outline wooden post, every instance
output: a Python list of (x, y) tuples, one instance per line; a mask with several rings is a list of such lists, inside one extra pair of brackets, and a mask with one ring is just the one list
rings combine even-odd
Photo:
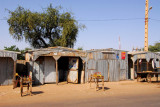
[(102, 88), (104, 92), (104, 75), (102, 78)]
[(137, 72), (139, 72), (139, 59), (137, 59)]
[(13, 78), (13, 90), (16, 86), (16, 75), (15, 77), (16, 71), (16, 61), (14, 61), (14, 65)]
[(156, 79), (158, 83), (158, 74), (156, 74)]
[(135, 78), (135, 65), (133, 61), (133, 81)]
[(82, 73), (83, 85), (85, 82), (85, 61), (81, 61), (83, 62), (83, 68)]
[(59, 56), (53, 56), (54, 60), (55, 58), (56, 64), (56, 84), (58, 85), (59, 80), (58, 73), (58, 59), (61, 57)]
[(109, 77), (110, 79), (109, 72), (109, 61), (108, 64), (108, 83), (109, 81)]
[(148, 68), (149, 62), (147, 60), (147, 72), (149, 69)]
[(58, 75), (58, 61), (56, 59), (56, 83), (58, 86), (58, 78), (59, 80)]

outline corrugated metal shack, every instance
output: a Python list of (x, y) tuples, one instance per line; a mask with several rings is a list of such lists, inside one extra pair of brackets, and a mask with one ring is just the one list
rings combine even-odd
[(13, 78), (14, 80), (14, 76), (13, 76), (16, 72), (16, 66), (17, 54), (20, 52), (14, 52), (10, 51), (0, 50), (0, 85), (11, 85), (13, 83), (12, 80)]
[(129, 52), (128, 55), (128, 60), (129, 64), (128, 62), (129, 70), (128, 68), (129, 73), (129, 77), (130, 79), (134, 79), (138, 76), (136, 74), (137, 72), (148, 71), (154, 71), (154, 70), (152, 66), (152, 61), (155, 63), (156, 67), (160, 67), (160, 54), (158, 53), (148, 52), (138, 51), (140, 52), (136, 51), (134, 52)]
[(104, 75), (104, 80), (107, 81), (117, 81), (124, 80), (128, 79), (128, 56), (127, 51), (117, 50), (111, 48), (109, 49), (95, 49), (89, 50), (87, 51), (86, 64), (85, 81), (88, 81), (89, 76), (94, 73), (97, 72), (101, 72), (102, 75)]
[(27, 52), (26, 53), (25, 60), (26, 58), (26, 63), (28, 63), (28, 71), (30, 71), (30, 76), (31, 74), (33, 79), (34, 84), (54, 83), (57, 83), (62, 82), (68, 80), (68, 82), (77, 83), (83, 83), (84, 81), (84, 67), (86, 53), (84, 51), (76, 50), (70, 48), (62, 47), (48, 47), (50, 48), (45, 48), (33, 50), (31, 50)]

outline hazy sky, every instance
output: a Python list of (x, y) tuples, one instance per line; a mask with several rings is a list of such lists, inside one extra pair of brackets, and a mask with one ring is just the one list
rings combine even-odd
[[(29, 44), (23, 41), (19, 42), (13, 39), (9, 33), (9, 27), (6, 20), (2, 20), (6, 17), (8, 18), (9, 16), (8, 12), (4, 9), (15, 10), (19, 6), (21, 6), (32, 11), (38, 11), (38, 12), (42, 11), (42, 8), (46, 8), (51, 2), (55, 7), (60, 5), (63, 7), (64, 11), (68, 11), (73, 13), (73, 15), (78, 22), (85, 25), (86, 29), (79, 31), (79, 32), (76, 44), (74, 48), (83, 47), (85, 50), (92, 49), (113, 48), (118, 49), (118, 39), (120, 35), (121, 41), (121, 49), (126, 50), (131, 50), (133, 46), (139, 48), (143, 48), (144, 44), (144, 29), (145, 7), (145, 0), (0, 0), (0, 50), (6, 46), (17, 45), (20, 49), (24, 49), (26, 47), (30, 47)], [(154, 7), (150, 10), (149, 15), (150, 20), (149, 21), (149, 45), (153, 45), (155, 42), (160, 40), (160, 0), (150, 0), (148, 5)], [(118, 20), (112, 20), (114, 19), (120, 19)], [(127, 20), (121, 20), (125, 18)]]

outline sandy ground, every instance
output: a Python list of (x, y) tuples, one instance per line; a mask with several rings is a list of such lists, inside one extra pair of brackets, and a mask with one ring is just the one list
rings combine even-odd
[(53, 107), (62, 106), (66, 107), (66, 106), (70, 107), (71, 106), (80, 106), (78, 107), (85, 106), (83, 107), (88, 106), (87, 107), (91, 106), (95, 107), (99, 106), (104, 107), (122, 107), (126, 106), (133, 107), (160, 107), (160, 83), (153, 83), (139, 82), (135, 81), (131, 81), (109, 82), (105, 82), (105, 91), (100, 90), (96, 91), (94, 82), (93, 84), (92, 82), (92, 87), (90, 87), (89, 83), (83, 84), (72, 84), (60, 83), (59, 85), (53, 84), (46, 84), (41, 86), (37, 86), (33, 87), (33, 95), (31, 96), (24, 94), (23, 98), (20, 95), (20, 88), (12, 89), (12, 86), (0, 86), (0, 107), (11, 107), (9, 106), (15, 107), (13, 106), (20, 107), (36, 107), (36, 106), (40, 107), (49, 106)]

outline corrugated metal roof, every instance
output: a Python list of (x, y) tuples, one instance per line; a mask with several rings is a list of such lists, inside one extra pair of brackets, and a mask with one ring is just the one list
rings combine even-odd
[(134, 55), (139, 54), (151, 54), (152, 53), (153, 54), (160, 55), (160, 52), (152, 52), (140, 51), (136, 51), (132, 52), (128, 52), (128, 54)]
[(86, 51), (73, 49), (71, 48), (63, 47), (57, 46), (59, 47), (54, 47), (44, 48), (32, 50), (27, 51), (26, 54), (27, 52), (34, 55), (32, 56), (34, 57), (33, 60), (35, 60), (40, 56), (72, 56), (85, 57), (86, 55)]
[(41, 48), (39, 49), (29, 50), (25, 52), (32, 52), (45, 51), (55, 51), (59, 52), (64, 51), (77, 52), (86, 52), (82, 50), (78, 50), (66, 47), (57, 46), (55, 47)]
[(115, 49), (111, 48), (108, 48), (104, 49), (96, 49), (86, 50), (86, 52), (98, 52), (96, 51), (100, 52), (99, 51), (103, 52), (104, 51), (109, 51), (107, 52), (111, 51), (109, 52), (114, 51), (112, 52), (117, 51), (122, 51), (127, 52), (129, 51)]
[(0, 50), (0, 57), (11, 57), (15, 62), (17, 59), (17, 54), (20, 54), (20, 52), (8, 51), (4, 50)]
[(127, 53), (133, 55), (138, 54), (144, 54), (149, 53), (151, 52), (139, 51), (132, 51), (134, 52), (129, 52)]
[(0, 52), (14, 53), (19, 54), (20, 54), (20, 52), (10, 51), (4, 50), (0, 50)]

